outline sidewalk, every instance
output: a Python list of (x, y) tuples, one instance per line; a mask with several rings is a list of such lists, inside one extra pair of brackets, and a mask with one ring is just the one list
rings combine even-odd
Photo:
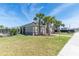
[(59, 53), (58, 56), (79, 56), (79, 32), (75, 33), (71, 39), (69, 41)]

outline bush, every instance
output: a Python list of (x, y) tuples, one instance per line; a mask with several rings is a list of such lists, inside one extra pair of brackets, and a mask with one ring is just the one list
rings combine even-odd
[(72, 33), (76, 31), (74, 30), (59, 30), (62, 32), (71, 32)]
[(16, 35), (17, 33), (17, 29), (10, 29), (10, 33), (11, 37), (12, 35)]

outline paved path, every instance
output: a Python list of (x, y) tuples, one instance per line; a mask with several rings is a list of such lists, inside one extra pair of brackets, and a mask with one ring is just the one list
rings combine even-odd
[(75, 33), (71, 39), (69, 41), (59, 53), (58, 56), (79, 56), (79, 32)]

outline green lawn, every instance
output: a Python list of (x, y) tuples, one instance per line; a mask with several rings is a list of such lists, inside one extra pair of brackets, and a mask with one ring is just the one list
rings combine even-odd
[(58, 32), (54, 34), (66, 35), (71, 36), (75, 33), (70, 32), (72, 33), (62, 32)]
[(4, 55), (13, 56), (11, 55), (17, 56), (15, 55), (21, 56), (19, 55), (23, 56), (27, 55), (25, 56), (32, 55), (36, 55), (34, 56), (39, 55), (45, 56), (48, 55), (52, 56), (50, 55), (57, 55), (58, 53), (69, 39), (71, 37), (64, 36), (60, 36), (60, 39), (59, 36), (29, 36), (19, 35), (15, 35), (17, 36), (5, 37), (0, 37), (0, 55)]

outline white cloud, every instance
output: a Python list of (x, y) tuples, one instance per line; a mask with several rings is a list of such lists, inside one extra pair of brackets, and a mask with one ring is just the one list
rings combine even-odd
[(66, 9), (68, 7), (74, 4), (69, 3), (71, 4), (63, 4), (60, 6), (52, 10), (51, 13), (47, 14), (50, 15), (55, 15)]
[[(28, 20), (32, 20), (32, 17), (36, 15), (35, 14), (40, 12), (40, 11), (43, 7), (44, 6), (37, 7), (36, 8), (37, 4), (30, 4), (29, 8), (30, 6), (30, 9), (28, 10), (25, 9), (26, 7), (25, 8), (26, 4), (23, 8), (23, 5), (21, 8), (22, 12), (26, 17)], [(27, 6), (28, 6), (28, 5), (27, 4)], [(29, 12), (28, 13), (28, 11), (29, 11)]]

